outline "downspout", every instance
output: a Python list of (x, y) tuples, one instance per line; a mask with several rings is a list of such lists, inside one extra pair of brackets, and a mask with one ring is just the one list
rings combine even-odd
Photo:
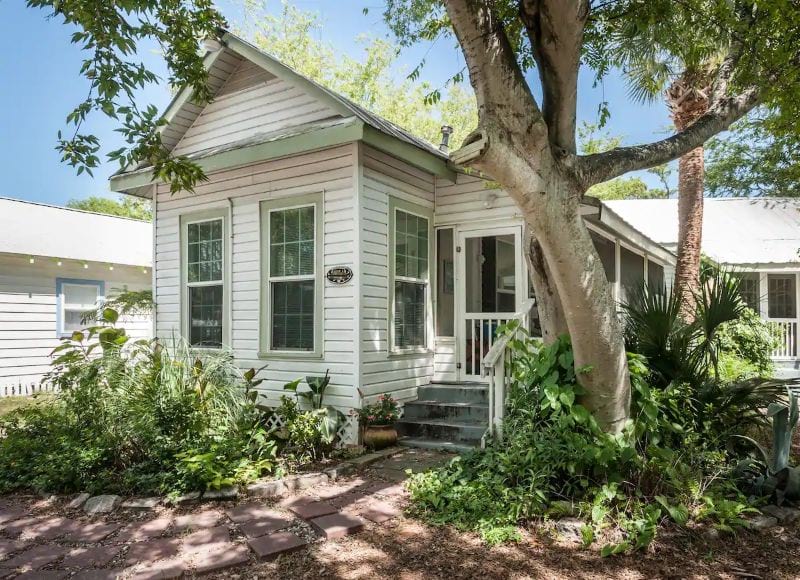
[[(234, 239), (233, 216), (233, 196), (226, 197), (228, 204), (229, 243), (228, 256), (226, 271), (223, 274), (225, 280), (226, 278), (228, 288), (226, 301), (228, 342), (230, 348), (233, 352), (232, 335), (233, 337), (233, 316), (232, 312), (233, 308), (233, 299), (232, 294), (233, 282), (232, 278), (234, 249), (233, 248)], [(223, 283), (223, 288), (226, 286)]]
[(151, 276), (151, 289), (152, 299), (151, 322), (151, 337), (157, 339), (157, 296), (156, 258), (157, 254), (157, 225), (158, 221), (157, 208), (157, 203), (158, 187), (154, 184), (152, 198), (152, 253)]

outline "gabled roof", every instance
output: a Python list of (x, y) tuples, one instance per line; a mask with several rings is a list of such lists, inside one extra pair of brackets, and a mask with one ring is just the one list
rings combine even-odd
[(152, 267), (152, 224), (144, 221), (7, 198), (0, 198), (0, 252), (34, 256), (40, 256), (123, 265)]
[[(235, 71), (243, 59), (250, 61), (276, 77), (302, 90), (323, 102), (343, 119), (355, 119), (374, 131), (434, 157), (442, 165), (449, 157), (432, 144), (368, 110), (340, 94), (327, 88), (287, 66), (276, 58), (241, 38), (224, 30), (220, 40), (214, 48), (206, 53), (204, 60), (212, 93), (216, 95)], [(187, 86), (177, 94), (166, 110), (164, 116), (167, 122), (162, 131), (162, 141), (170, 150), (174, 149), (186, 132), (198, 118), (204, 107), (192, 102), (192, 90)], [(270, 134), (260, 134), (241, 143), (225, 144), (227, 150), (249, 146), (254, 142), (274, 141), (282, 137), (279, 130)], [(143, 163), (135, 167), (128, 167), (116, 173), (112, 178), (137, 172), (147, 168)], [(207, 158), (214, 147), (193, 153), (192, 158)], [(286, 131), (295, 134), (297, 126)], [(216, 43), (208, 43), (211, 47)]]
[[(800, 199), (792, 198), (705, 198), (704, 206), (702, 249), (705, 254), (719, 263), (744, 266), (770, 265), (783, 266), (800, 264)], [(658, 200), (619, 200), (603, 202), (629, 224), (657, 242), (669, 248), (676, 248), (678, 237), (677, 199), (662, 199)]]

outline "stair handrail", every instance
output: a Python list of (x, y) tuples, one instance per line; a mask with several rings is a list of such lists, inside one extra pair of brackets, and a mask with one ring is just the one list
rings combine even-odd
[(503, 419), (505, 414), (506, 388), (510, 380), (506, 364), (509, 354), (509, 342), (518, 336), (523, 330), (530, 331), (530, 314), (536, 303), (534, 298), (530, 298), (523, 302), (520, 310), (512, 316), (509, 321), (519, 321), (512, 332), (505, 333), (496, 340), (482, 360), (481, 367), (482, 377), (489, 377), (488, 397), (489, 401), (489, 425), (487, 430), (481, 438), (481, 447), (485, 447), (487, 438), (491, 436), (501, 436)]

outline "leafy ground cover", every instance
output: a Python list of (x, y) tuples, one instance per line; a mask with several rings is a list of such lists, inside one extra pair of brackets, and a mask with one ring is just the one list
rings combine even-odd
[(0, 397), (0, 417), (20, 408), (27, 406), (35, 402), (34, 397), (12, 396), (7, 397)]

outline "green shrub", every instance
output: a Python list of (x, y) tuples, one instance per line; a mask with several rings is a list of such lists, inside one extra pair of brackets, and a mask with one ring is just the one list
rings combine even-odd
[(758, 377), (772, 376), (774, 369), (771, 354), (779, 345), (779, 340), (774, 329), (755, 312), (751, 308), (746, 308), (737, 320), (727, 322), (721, 325), (717, 333), (720, 354), (719, 361), (720, 378), (725, 381), (730, 381)]
[(583, 392), (576, 379), (570, 343), (566, 337), (547, 347), (531, 339), (516, 339), (511, 342), (514, 351), (508, 408), (502, 437), (485, 448), (452, 460), (446, 467), (413, 476), (409, 484), (416, 512), (432, 522), (477, 531), (489, 543), (517, 538), (516, 525), (527, 520), (560, 513), (563, 499), (577, 506), (587, 524), (581, 535), (588, 544), (610, 523), (623, 533), (624, 540), (604, 546), (603, 553), (609, 555), (646, 546), (654, 538), (659, 522), (668, 518), (683, 526), (690, 518), (704, 517), (720, 523), (710, 505), (724, 505), (727, 515), (731, 507), (723, 499), (742, 507), (746, 505), (735, 488), (720, 477), (731, 469), (725, 450), (709, 444), (694, 417), (691, 389), (662, 390), (649, 388), (646, 378), (652, 373), (641, 356), (632, 355), (629, 361), (632, 379), (632, 419), (620, 435), (605, 434), (579, 400)]
[(264, 427), (265, 418), (255, 405), (255, 371), (242, 372), (234, 365), (230, 353), (197, 353), (181, 342), (169, 349), (155, 341), (129, 341), (123, 330), (115, 327), (116, 313), (108, 308), (102, 315), (106, 324), (78, 332), (56, 349), (56, 357), (49, 377), (62, 391), (52, 399), (12, 413), (1, 420), (0, 429), (7, 435), (0, 440), (0, 491), (24, 488), (57, 492), (87, 491), (92, 492), (155, 493), (200, 490), (252, 479), (274, 468), (276, 444)]

